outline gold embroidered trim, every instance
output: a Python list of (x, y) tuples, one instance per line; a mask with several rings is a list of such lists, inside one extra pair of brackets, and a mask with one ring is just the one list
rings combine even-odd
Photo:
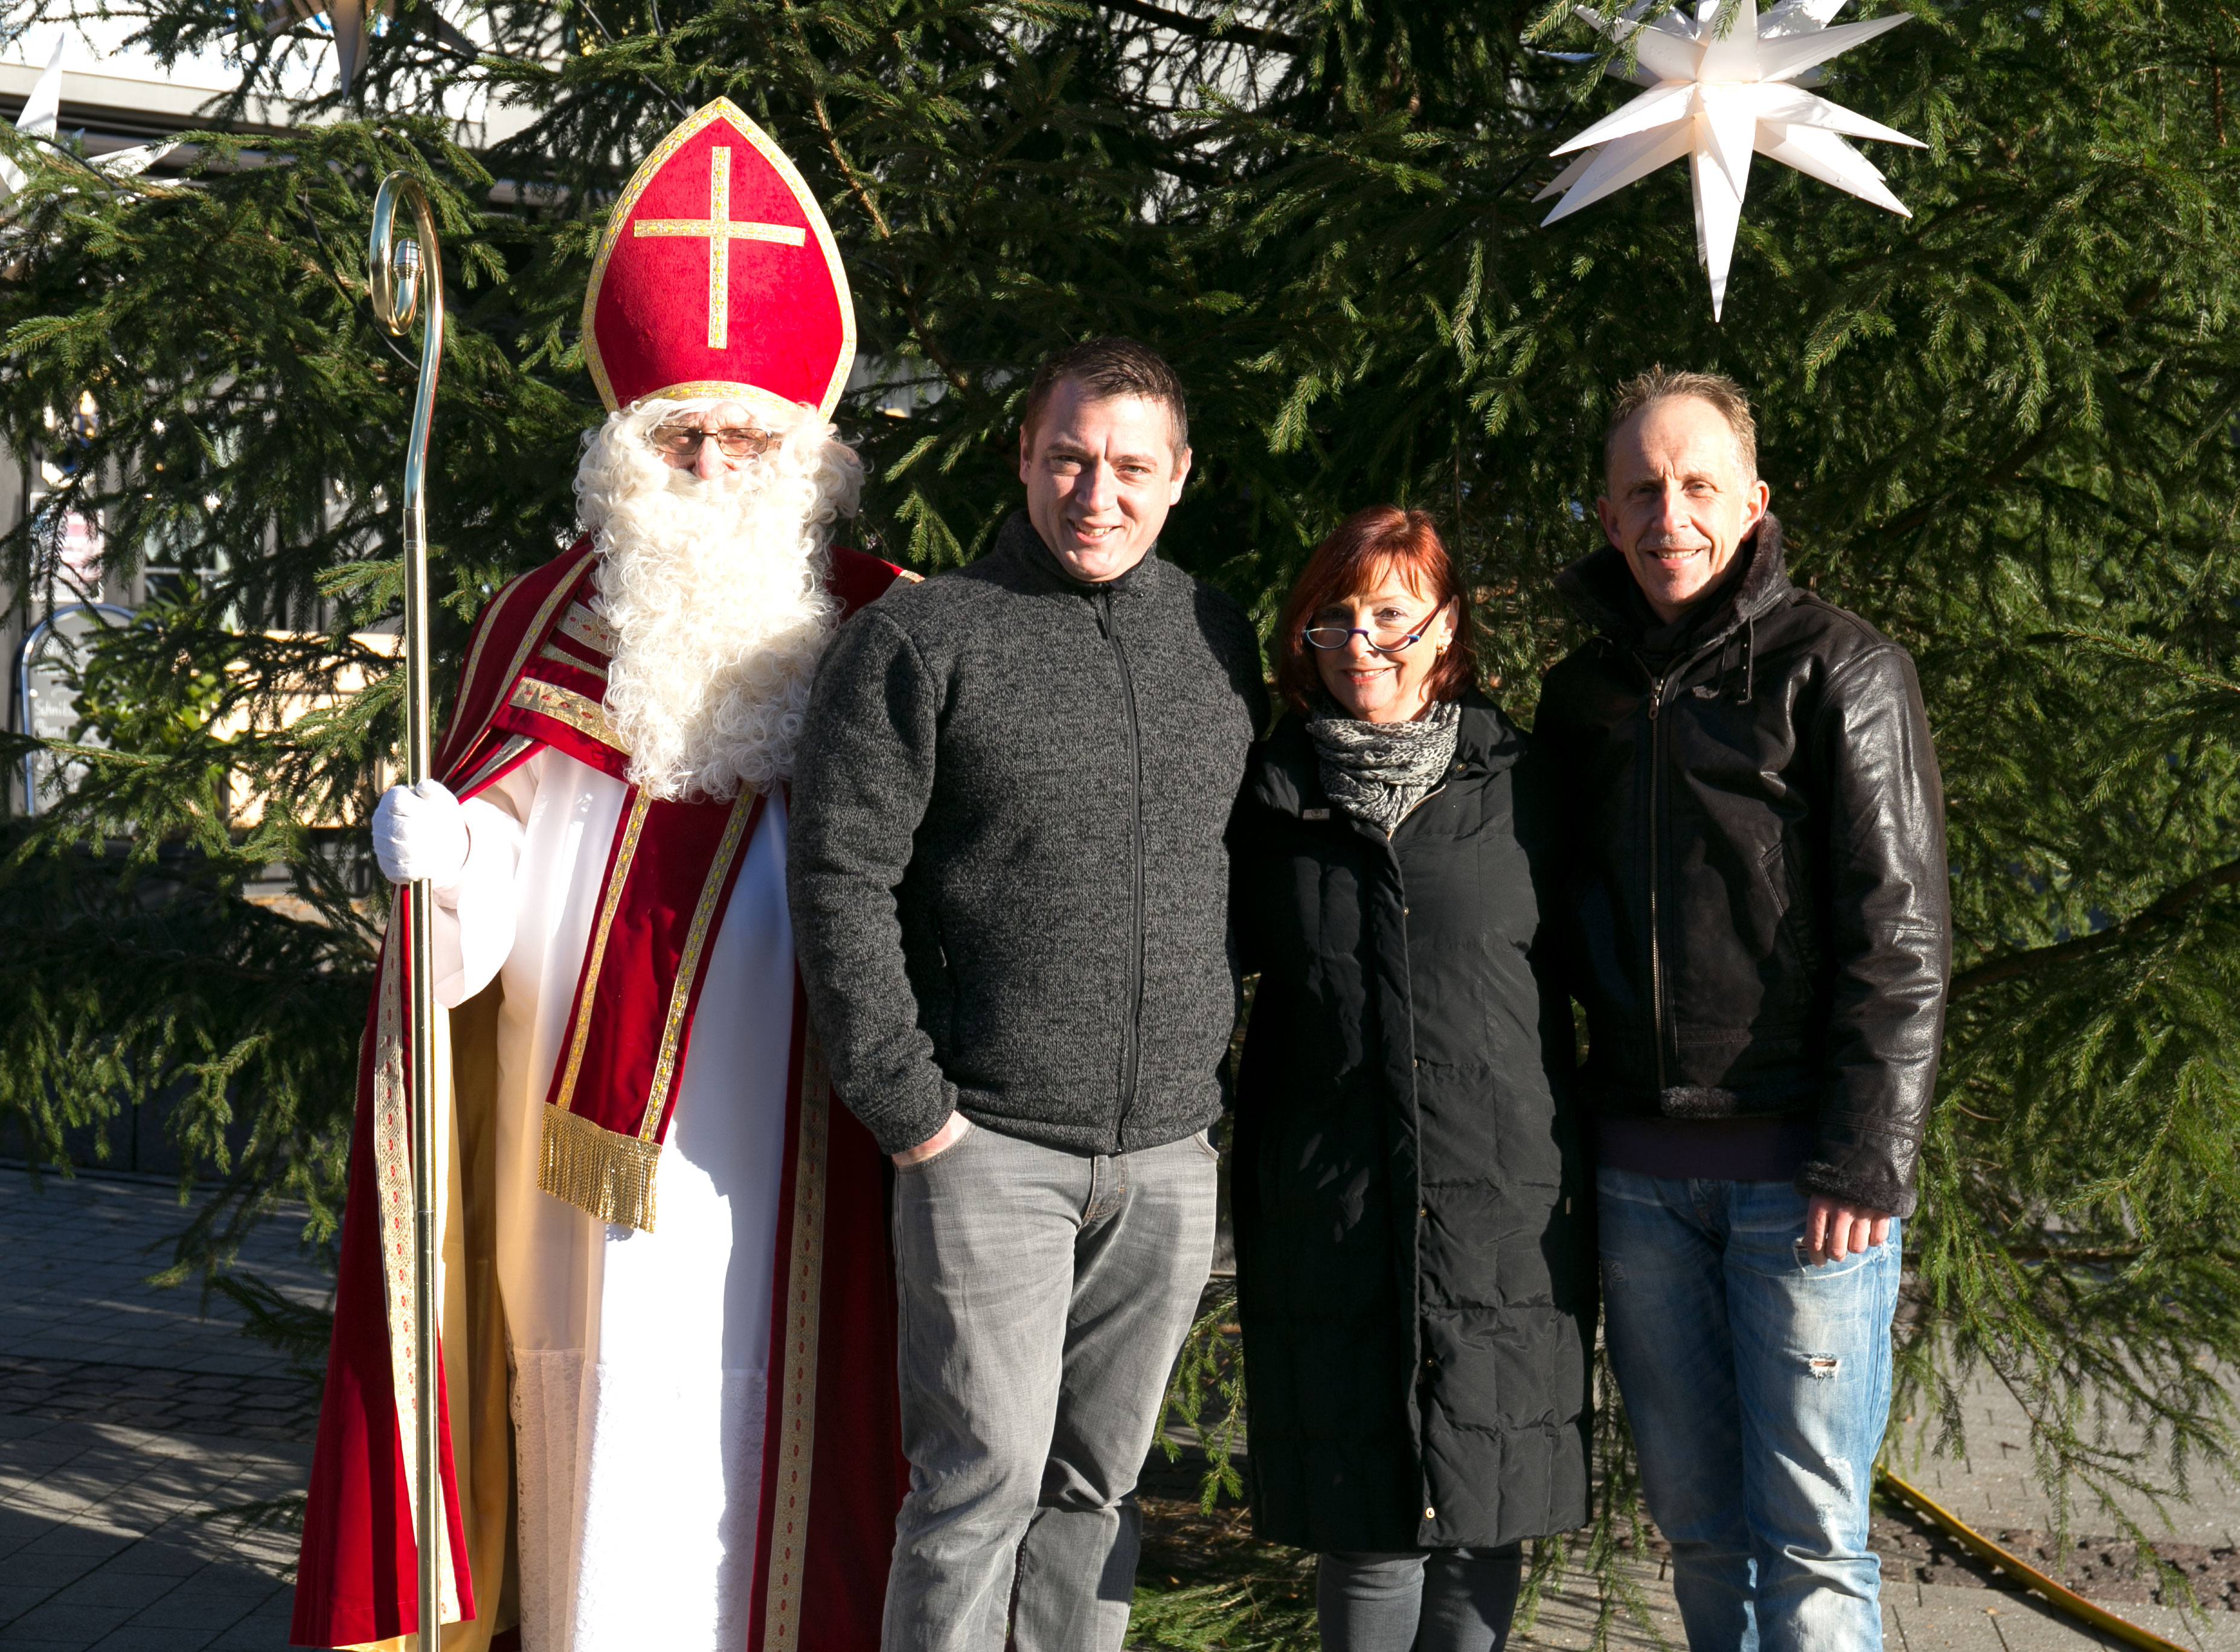
[(574, 669), (598, 678), (603, 683), (606, 673), (603, 667), (588, 663), (579, 655), (565, 650), (549, 642), (538, 649), (539, 656), (567, 666)]
[(662, 401), (681, 401), (710, 397), (726, 397), (774, 423), (790, 423), (799, 416), (803, 404), (790, 402), (774, 393), (750, 385), (724, 381), (686, 381), (649, 393), (640, 399), (640, 404)]
[[(401, 1441), (410, 1442), (417, 1437), (417, 1370), (413, 1201), (410, 1164), (410, 1088), (405, 1069), (403, 996), (407, 987), (396, 960), (402, 945), (385, 949), (377, 981), (377, 1052), (373, 1079), (372, 1142), (375, 1148), (380, 1243), (386, 1290), (391, 1379)], [(417, 1455), (408, 1444), (402, 1455), (408, 1496), (417, 1507)], [(391, 919), (393, 931), (407, 924), (406, 891), (398, 889)]]
[[(377, 983), (376, 1060), (373, 1083), (373, 1142), (391, 1380), (400, 1442), (411, 1442), (417, 1436), (415, 1215), (410, 1149), (410, 1087), (405, 1070), (403, 1000), (408, 988), (391, 950), (386, 948)], [(439, 1544), (437, 1624), (461, 1620), (449, 1546), (448, 1520), (439, 1512), (436, 1523)], [(416, 1520), (423, 1489), (417, 1482), (417, 1453), (409, 1448), (401, 1454), (410, 1516)], [(403, 891), (400, 890), (392, 923), (403, 919)], [(443, 1499), (441, 1478), (428, 1494)]]
[(807, 1524), (813, 1464), (830, 1085), (829, 1068), (813, 1031), (804, 1029), (800, 1114), (783, 1349), (774, 1350), (782, 1363), (777, 1480), (768, 1582), (764, 1652), (796, 1652), (801, 1629)]
[(538, 1188), (601, 1220), (649, 1232), (655, 1229), (656, 1173), (661, 1148), (654, 1142), (617, 1134), (554, 1105), (543, 1109), (538, 1178)]
[(553, 1110), (566, 1112), (578, 1079), (589, 1029), (591, 1001), (596, 992), (603, 955), (628, 874), (653, 799), (643, 791), (632, 788), (630, 808), (623, 823), (605, 896), (591, 937), (578, 1001), (573, 1014), (574, 1030), (561, 1082), (553, 1103)]
[(708, 349), (719, 351), (728, 349), (730, 243), (735, 240), (758, 241), (798, 249), (806, 243), (806, 231), (799, 227), (734, 219), (730, 216), (731, 148), (720, 145), (710, 148), (710, 216), (700, 220), (638, 219), (632, 228), (637, 237), (680, 237), (706, 240), (709, 252), (707, 334)]
[(739, 853), (747, 827), (754, 816), (755, 794), (743, 791), (735, 803), (700, 894), (680, 956), (639, 1138), (649, 1143), (654, 1142), (675, 1070), (696, 976), (730, 868)]
[(455, 790), (462, 796), (475, 792), (523, 750), (536, 743), (523, 736), (511, 734), (486, 761), (464, 779)]
[[(545, 634), (553, 613), (580, 578), (584, 569), (597, 555), (595, 544), (587, 546), (547, 594), (525, 632), (503, 679), (507, 683), (517, 678), (531, 656), (532, 651)], [(494, 627), (485, 626), (477, 639), (463, 682), (472, 682), (482, 644)], [(505, 589), (508, 592), (517, 588), (521, 582), (517, 580)], [(507, 592), (500, 592), (500, 601)]]
[(523, 676), (517, 683), (509, 702), (513, 707), (552, 718), (618, 752), (627, 752), (628, 747), (605, 718), (602, 705), (583, 696), (536, 678)]
[(491, 600), (485, 616), (486, 623), (477, 628), (461, 681), (463, 685), (473, 682), (484, 649), (490, 636), (495, 630), (498, 615), (517, 591), (528, 576), (521, 576), (503, 585)]
[(557, 628), (560, 632), (595, 652), (611, 659), (619, 646), (619, 636), (603, 617), (583, 603), (578, 602), (571, 604), (561, 617)]

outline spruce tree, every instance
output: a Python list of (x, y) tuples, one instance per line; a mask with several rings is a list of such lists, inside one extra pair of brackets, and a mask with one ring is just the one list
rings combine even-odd
[[(873, 465), (859, 543), (930, 572), (976, 556), (1013, 503), (1017, 406), (1033, 363), (1062, 341), (1123, 331), (1165, 350), (1191, 387), (1198, 470), (1164, 549), (1270, 619), (1307, 550), (1350, 510), (1387, 499), (1430, 509), (1470, 565), (1497, 696), (1529, 723), (1540, 672), (1582, 635), (1552, 596), (1554, 571), (1592, 548), (1601, 420), (1615, 382), (1654, 363), (1725, 370), (1751, 388), (1796, 577), (1903, 642), (1919, 663), (1949, 793), (1957, 976), (1900, 1320), (1900, 1376), (1959, 1443), (1958, 1381), (1988, 1369), (2026, 1405), (2039, 1472), (2056, 1495), (2183, 1489), (2192, 1464), (2233, 1460), (2220, 1372), (2239, 1352), (2240, 575), (2235, 565), (2240, 369), (2232, 17), (2212, 0), (1979, 0), (1939, 6), (1832, 65), (1831, 94), (1929, 145), (1875, 154), (1914, 216), (1902, 220), (1763, 163), (1754, 175), (1723, 324), (1712, 324), (1680, 168), (1545, 230), (1530, 198), (1560, 166), (1547, 152), (1623, 97), (1566, 8), (1421, 1), (677, 0), (491, 7), (466, 20), (493, 48), (472, 56), (419, 3), (401, 7), (352, 91), (257, 163), (211, 135), (185, 177), (114, 187), (65, 151), (43, 150), (5, 229), (0, 422), (20, 452), (89, 391), (100, 410), (68, 490), (104, 516), (114, 556), (162, 544), (197, 576), (99, 648), (81, 706), (106, 745), (70, 797), (13, 832), (0, 910), (0, 1116), (38, 1158), (134, 1094), (167, 1097), (178, 1140), (230, 1183), (181, 1263), (221, 1265), (232, 1230), (290, 1194), (331, 1234), (378, 895), (358, 830), (398, 727), (386, 658), (358, 641), (397, 602), (396, 473), (413, 374), (367, 316), (362, 248), (373, 183), (404, 165), (437, 201), (453, 307), (429, 498), (448, 647), (494, 585), (565, 542), (577, 437), (600, 411), (582, 368), (577, 314), (603, 211), (637, 158), (685, 110), (729, 95), (777, 137), (824, 203), (850, 266), (864, 352), (883, 371), (842, 413)], [(487, 155), (446, 142), (437, 100), (477, 87), (525, 100), (535, 123)], [(158, 50), (242, 44), (240, 13), (207, 0), (140, 0)], [(375, 685), (281, 729), (278, 708), (350, 672)], [(246, 41), (242, 92), (270, 90), (297, 41)], [(296, 915), (244, 900), (244, 881), (276, 863), (296, 880)], [(6, 0), (10, 30), (103, 0)], [(29, 526), (9, 548), (17, 601), (40, 590)], [(2106, 1431), (2109, 1416), (2146, 1424), (2145, 1451)], [(229, 787), (262, 800), (253, 826), (233, 819)]]

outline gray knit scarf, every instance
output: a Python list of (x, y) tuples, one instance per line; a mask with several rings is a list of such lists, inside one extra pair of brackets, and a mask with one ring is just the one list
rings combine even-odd
[(1344, 718), (1327, 703), (1317, 706), (1307, 719), (1306, 729), (1317, 749), (1323, 787), (1332, 801), (1348, 813), (1377, 825), (1388, 835), (1442, 781), (1453, 760), (1459, 731), (1459, 703), (1445, 701), (1435, 703), (1419, 719), (1398, 723), (1372, 723)]

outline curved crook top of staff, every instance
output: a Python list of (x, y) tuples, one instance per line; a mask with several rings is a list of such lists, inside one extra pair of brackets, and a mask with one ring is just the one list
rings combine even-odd
[[(417, 179), (401, 170), (390, 173), (379, 186), (374, 206), (368, 261), (375, 317), (393, 335), (404, 335), (425, 303), (417, 392), (407, 448), (404, 484), (405, 649), (410, 690), (408, 695), (406, 784), (416, 784), (429, 777), (431, 749), (427, 685), (427, 619), (424, 513), (426, 462), (443, 337), (444, 315), (440, 244), (427, 196)], [(409, 201), (413, 214), (412, 235), (399, 238), (395, 217), (400, 199)]]

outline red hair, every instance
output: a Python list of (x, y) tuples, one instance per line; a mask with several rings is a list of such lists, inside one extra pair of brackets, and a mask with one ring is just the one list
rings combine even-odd
[(1426, 687), (1431, 701), (1455, 700), (1475, 683), (1477, 675), (1467, 598), (1454, 563), (1427, 513), (1379, 504), (1349, 516), (1314, 551), (1290, 595), (1278, 623), (1277, 686), (1292, 708), (1304, 713), (1324, 688), (1303, 633), (1311, 616), (1328, 606), (1376, 589), (1389, 568), (1415, 593), (1455, 607), (1456, 624), (1449, 648), (1432, 667)]

